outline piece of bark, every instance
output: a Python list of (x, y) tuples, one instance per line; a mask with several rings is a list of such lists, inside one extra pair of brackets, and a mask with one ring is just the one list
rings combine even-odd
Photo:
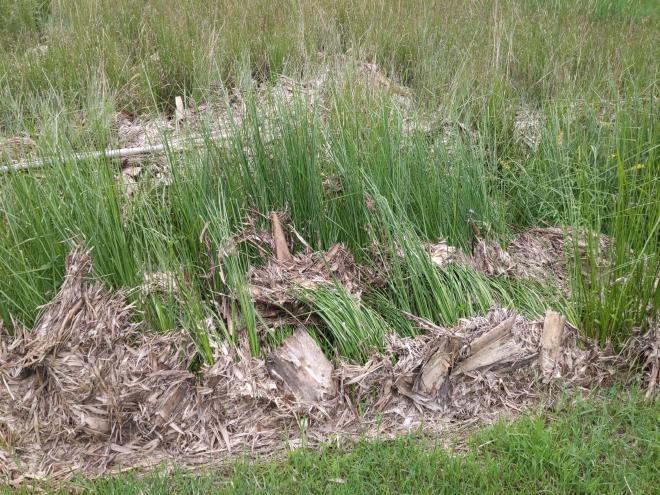
[(470, 345), (470, 354), (476, 354), (489, 345), (509, 335), (518, 315), (514, 315), (503, 321), (490, 330), (473, 341)]
[(541, 346), (539, 358), (542, 373), (546, 379), (550, 378), (553, 374), (557, 364), (566, 318), (560, 314), (549, 309), (546, 313), (541, 338)]
[(285, 235), (278, 216), (276, 212), (271, 212), (271, 225), (274, 244), (274, 254), (277, 261), (282, 262), (290, 261), (292, 257), (289, 251)]
[(186, 117), (186, 114), (184, 105), (183, 100), (180, 96), (176, 96), (175, 99), (175, 116), (176, 122), (180, 123), (184, 121)]
[(443, 336), (438, 339), (438, 344), (435, 350), (423, 364), (421, 369), (416, 378), (413, 387), (414, 392), (423, 394), (431, 397), (446, 396), (448, 391), (449, 375), (460, 346), (457, 339)]
[(498, 362), (507, 362), (517, 359), (522, 353), (522, 348), (510, 340), (511, 332), (517, 316), (514, 315), (503, 321), (470, 343), (469, 350), (469, 356), (455, 366), (452, 374), (457, 375), (492, 365)]
[(336, 388), (332, 377), (333, 367), (317, 344), (304, 329), (297, 329), (294, 334), (285, 339), (281, 346), (274, 350), (269, 356), (266, 363), (269, 373), (282, 380), (298, 400), (309, 402), (317, 402), (336, 396)]
[(496, 365), (514, 364), (519, 361), (526, 359), (525, 350), (520, 345), (509, 338), (504, 338), (495, 341), (483, 348), (478, 352), (470, 355), (464, 360), (457, 364), (452, 373), (452, 376), (457, 376), (461, 374)]

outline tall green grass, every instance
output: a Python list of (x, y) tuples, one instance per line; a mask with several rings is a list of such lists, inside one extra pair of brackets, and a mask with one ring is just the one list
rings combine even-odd
[[(294, 227), (314, 249), (326, 249), (338, 241), (349, 247), (360, 264), (369, 266), (385, 283), (368, 289), (362, 302), (329, 290), (306, 302), (324, 316), (320, 333), (356, 359), (380, 345), (386, 328), (409, 336), (416, 331), (400, 312), (409, 311), (444, 325), (486, 310), (493, 304), (511, 305), (533, 318), (550, 306), (559, 308), (590, 335), (619, 341), (657, 315), (660, 212), (657, 153), (657, 12), (650, 2), (619, 3), (603, 1), (398, 2), (381, 0), (370, 6), (341, 0), (208, 3), (186, 0), (172, 16), (167, 1), (151, 0), (138, 12), (128, 0), (92, 2), (0, 1), (0, 135), (30, 134), (41, 154), (58, 156), (42, 171), (0, 176), (0, 316), (8, 327), (13, 319), (30, 326), (62, 281), (64, 256), (74, 241), (90, 246), (98, 275), (111, 287), (140, 287), (147, 273), (166, 272), (177, 281), (178, 294), (133, 294), (147, 326), (163, 331), (180, 326), (190, 329), (204, 359), (210, 358), (210, 338), (240, 339), (245, 331), (253, 353), (259, 353), (264, 340), (259, 317), (250, 298), (247, 271), (265, 260), (247, 245), (231, 246), (246, 217), (265, 218), (270, 210), (286, 210)], [(386, 73), (412, 89), (414, 95), (406, 101), (345, 76), (329, 83), (322, 104), (274, 102), (275, 112), (266, 112), (259, 101), (248, 99), (249, 114), (224, 146), (208, 140), (200, 149), (166, 155), (171, 173), (169, 184), (147, 174), (133, 199), (126, 198), (117, 179), (119, 164), (108, 160), (71, 161), (71, 152), (113, 144), (112, 116), (118, 109), (170, 113), (174, 95), (217, 103), (232, 85), (248, 89), (281, 73), (305, 77), (348, 57), (378, 62)], [(435, 267), (424, 245), (442, 238), (468, 252), (475, 240), (474, 226), (490, 241), (505, 243), (517, 230), (539, 225), (561, 225), (569, 232), (589, 232), (585, 261), (578, 247), (569, 251), (572, 295), (569, 301), (549, 285), (484, 276), (463, 266)], [(534, 150), (516, 139), (515, 112), (523, 106), (538, 113), (539, 148)], [(474, 130), (474, 137), (459, 130), (446, 137), (442, 120)], [(218, 303), (227, 295), (230, 319), (218, 316)], [(611, 237), (609, 252), (599, 253), (597, 236)]]
[(617, 99), (637, 91), (652, 95), (656, 77), (658, 8), (652, 0), (631, 1), (591, 0), (502, 0), (497, 2), (447, 0), (377, 1), (366, 4), (345, 0), (225, 0), (214, 2), (182, 0), (174, 16), (167, 0), (151, 0), (138, 9), (131, 0), (70, 1), (54, 0), (1, 0), (0, 5), (0, 91), (0, 128), (15, 132), (24, 126), (42, 133), (50, 112), (69, 122), (85, 121), (85, 125), (62, 129), (63, 137), (90, 140), (97, 135), (88, 129), (98, 118), (99, 88), (103, 88), (105, 100), (116, 109), (136, 111), (173, 109), (173, 97), (182, 93), (194, 99), (213, 97), (221, 88), (246, 85), (251, 79), (268, 80), (283, 72), (297, 77), (322, 61), (346, 54), (379, 63), (387, 73), (414, 89), (423, 103), (448, 109), (464, 107), (480, 113), (485, 99), (502, 100), (507, 105), (513, 96), (534, 104), (552, 98)]
[[(178, 296), (153, 295), (138, 301), (150, 326), (163, 330), (179, 326), (190, 328), (204, 355), (208, 357), (208, 319), (215, 320), (219, 336), (235, 341), (245, 331), (254, 354), (260, 352), (259, 319), (251, 300), (246, 276), (249, 265), (263, 262), (246, 246), (230, 247), (248, 215), (288, 209), (293, 227), (318, 250), (340, 241), (351, 248), (359, 262), (369, 266), (386, 284), (369, 289), (365, 305), (333, 291), (309, 298), (343, 353), (362, 358), (368, 347), (378, 348), (387, 327), (409, 335), (415, 330), (396, 314), (406, 310), (445, 325), (486, 310), (496, 303), (515, 307), (531, 316), (538, 316), (549, 306), (561, 308), (588, 332), (603, 338), (622, 338), (657, 312), (658, 234), (660, 212), (657, 199), (658, 177), (651, 121), (632, 132), (627, 110), (607, 129), (588, 119), (577, 126), (570, 115), (557, 109), (543, 126), (540, 150), (522, 163), (528, 152), (512, 142), (497, 160), (489, 153), (489, 136), (467, 145), (458, 136), (453, 143), (434, 148), (414, 134), (403, 134), (399, 113), (383, 114), (383, 94), (362, 101), (357, 113), (353, 94), (336, 94), (333, 114), (323, 119), (299, 100), (291, 109), (284, 108), (268, 123), (279, 131), (264, 131), (263, 115), (255, 111), (225, 147), (208, 141), (201, 149), (168, 155), (172, 177), (167, 185), (147, 175), (133, 200), (126, 197), (117, 179), (118, 167), (113, 161), (71, 162), (65, 154), (38, 174), (14, 172), (4, 176), (0, 192), (3, 235), (0, 241), (0, 292), (5, 302), (0, 309), (3, 320), (33, 323), (38, 307), (53, 295), (61, 281), (64, 256), (71, 242), (84, 241), (92, 250), (98, 273), (111, 287), (139, 287), (148, 272), (172, 273), (181, 292)], [(554, 289), (529, 282), (489, 279), (467, 267), (453, 264), (441, 269), (433, 264), (423, 243), (443, 237), (469, 251), (476, 222), (482, 227), (482, 235), (504, 240), (517, 228), (547, 223), (612, 236), (606, 269), (590, 235), (585, 269), (578, 250), (574, 252), (573, 297), (568, 302)], [(218, 315), (217, 303), (224, 294), (231, 300), (231, 330)], [(333, 177), (340, 183), (340, 191), (324, 186), (324, 177)]]

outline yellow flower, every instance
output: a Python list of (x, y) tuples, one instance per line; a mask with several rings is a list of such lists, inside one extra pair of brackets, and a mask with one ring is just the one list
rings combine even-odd
[(563, 134), (564, 134), (562, 130), (561, 129), (557, 135), (556, 140), (558, 146), (561, 146), (563, 142)]
[(644, 168), (645, 168), (645, 164), (641, 163), (637, 163), (633, 168), (636, 170), (640, 170)]

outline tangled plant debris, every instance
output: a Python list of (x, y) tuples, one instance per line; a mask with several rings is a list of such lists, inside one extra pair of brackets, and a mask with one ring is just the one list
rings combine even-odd
[[(580, 231), (576, 237), (574, 233), (558, 227), (534, 227), (518, 233), (504, 249), (497, 243), (490, 243), (482, 239), (477, 240), (471, 257), (443, 241), (426, 246), (431, 258), (437, 266), (442, 267), (451, 262), (463, 263), (488, 276), (506, 276), (521, 279), (531, 279), (543, 283), (550, 282), (568, 294), (570, 282), (570, 271), (569, 261), (576, 252), (581, 264), (580, 269), (587, 273), (591, 249), (595, 254), (600, 269), (607, 266), (607, 257), (610, 241), (606, 235), (597, 236)], [(588, 235), (592, 235), (592, 246), (589, 245)]]
[(246, 341), (231, 347), (221, 342), (214, 343), (214, 362), (193, 375), (188, 368), (196, 352), (188, 334), (182, 330), (165, 335), (146, 332), (134, 322), (134, 310), (123, 291), (112, 292), (91, 279), (92, 265), (89, 253), (77, 246), (67, 257), (66, 278), (58, 294), (46, 307), (31, 333), (20, 327), (13, 336), (2, 335), (0, 351), (0, 475), (3, 481), (16, 485), (31, 479), (64, 479), (81, 470), (90, 476), (176, 457), (177, 462), (192, 464), (242, 451), (265, 453), (299, 444), (302, 432), (310, 445), (330, 438), (363, 435), (391, 436), (415, 429), (437, 432), (493, 419), (505, 413), (515, 413), (543, 397), (551, 399), (561, 388), (587, 390), (629, 371), (636, 358), (646, 360), (648, 372), (657, 374), (657, 332), (635, 340), (622, 356), (582, 338), (559, 314), (549, 311), (544, 321), (528, 321), (506, 309), (494, 309), (485, 316), (461, 321), (455, 328), (443, 328), (413, 315), (406, 315), (426, 332), (414, 338), (389, 335), (384, 353), (373, 354), (364, 365), (340, 359), (330, 363), (302, 327), (262, 359), (250, 355)]
[(322, 285), (329, 287), (339, 283), (349, 294), (359, 299), (362, 291), (362, 281), (367, 273), (365, 269), (358, 267), (351, 252), (344, 245), (336, 244), (324, 252), (314, 251), (300, 235), (294, 231), (297, 238), (306, 248), (292, 256), (280, 219), (281, 213), (271, 212), (271, 231), (258, 230), (251, 219), (248, 228), (240, 240), (247, 241), (262, 251), (267, 257), (266, 264), (260, 267), (251, 267), (248, 274), (252, 297), (262, 318), (273, 328), (286, 324), (298, 324), (309, 318), (309, 311), (305, 305), (301, 303), (300, 291), (312, 291)]

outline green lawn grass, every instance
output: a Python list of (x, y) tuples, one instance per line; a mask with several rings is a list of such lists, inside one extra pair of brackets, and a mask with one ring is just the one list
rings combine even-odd
[(227, 466), (207, 472), (193, 472), (180, 468), (159, 469), (146, 473), (134, 472), (94, 481), (76, 481), (73, 486), (93, 494), (255, 493), (438, 494), (468, 493), (481, 494), (523, 493), (594, 494), (657, 494), (660, 478), (660, 412), (656, 404), (643, 401), (643, 391), (613, 388), (589, 399), (562, 399), (553, 410), (528, 413), (512, 422), (504, 421), (471, 433), (463, 440), (437, 439), (413, 435), (392, 441), (362, 440), (353, 445), (333, 446), (292, 451), (282, 459), (271, 461), (240, 459)]

